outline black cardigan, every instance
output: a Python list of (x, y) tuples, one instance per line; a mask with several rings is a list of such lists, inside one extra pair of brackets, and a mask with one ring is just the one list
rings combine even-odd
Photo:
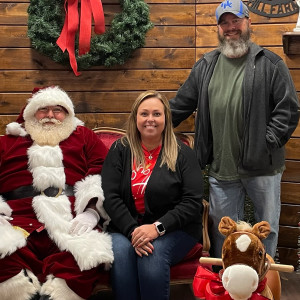
[[(147, 224), (152, 223), (158, 220), (164, 225), (167, 233), (176, 230), (183, 230), (198, 240), (202, 239), (202, 216), (203, 208), (202, 204), (203, 188), (203, 183), (201, 170), (194, 153), (191, 148), (179, 141), (179, 152), (176, 164), (176, 172), (169, 171), (166, 165), (160, 167), (161, 159), (161, 152), (147, 184), (145, 195), (145, 213), (142, 223)], [(130, 239), (132, 231), (139, 226), (137, 221), (138, 215), (135, 206), (131, 191), (131, 151), (129, 146), (125, 146), (118, 140), (112, 146), (105, 160), (101, 174), (102, 178), (102, 185), (105, 198), (104, 207), (111, 219), (108, 230), (112, 232), (121, 232)]]

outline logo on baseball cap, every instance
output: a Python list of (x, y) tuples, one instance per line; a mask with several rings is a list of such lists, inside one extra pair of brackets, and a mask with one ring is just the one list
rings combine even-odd
[(247, 6), (240, 0), (225, 0), (217, 7), (216, 12), (216, 19), (218, 24), (221, 17), (224, 13), (231, 13), (235, 15), (240, 18), (249, 17), (249, 10)]

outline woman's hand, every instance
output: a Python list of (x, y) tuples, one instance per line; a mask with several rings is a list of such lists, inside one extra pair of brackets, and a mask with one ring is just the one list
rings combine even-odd
[[(154, 224), (147, 224), (137, 227), (132, 233), (132, 237), (131, 241), (134, 248), (138, 247), (139, 248), (147, 244), (155, 239), (159, 236), (155, 226)], [(150, 243), (152, 247), (153, 247), (151, 243)]]
[(154, 248), (151, 242), (147, 242), (149, 243), (142, 245), (144, 246), (139, 247), (135, 247), (135, 251), (141, 258), (143, 255), (147, 256), (153, 252)]

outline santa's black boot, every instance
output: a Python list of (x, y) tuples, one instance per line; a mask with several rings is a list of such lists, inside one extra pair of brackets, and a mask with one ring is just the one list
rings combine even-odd
[(44, 295), (40, 296), (39, 300), (51, 300), (50, 296), (48, 295)]
[(39, 293), (37, 293), (31, 297), (30, 300), (40, 300), (40, 296)]

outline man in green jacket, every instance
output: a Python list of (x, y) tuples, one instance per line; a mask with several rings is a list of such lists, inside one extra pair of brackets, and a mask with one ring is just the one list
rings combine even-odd
[(194, 65), (188, 78), (178, 92), (174, 99), (170, 100), (174, 126), (176, 126), (194, 112), (197, 111), (195, 127), (195, 149), (198, 160), (202, 168), (209, 164), (210, 204), (210, 211), (212, 251), (211, 255), (221, 258), (221, 250), (224, 238), (218, 231), (218, 225), (222, 216), (229, 216), (236, 221), (244, 219), (244, 202), (246, 194), (250, 197), (254, 205), (254, 212), (256, 221), (268, 221), (271, 226), (271, 233), (265, 241), (267, 252), (273, 257), (275, 257), (278, 237), (280, 209), (280, 184), (285, 161), (284, 146), (291, 136), (297, 125), (299, 117), (297, 94), (289, 70), (281, 58), (274, 53), (257, 45), (250, 40), (250, 29), (251, 21), (247, 7), (241, 0), (225, 0), (216, 9), (219, 44), (218, 48), (206, 54)]

